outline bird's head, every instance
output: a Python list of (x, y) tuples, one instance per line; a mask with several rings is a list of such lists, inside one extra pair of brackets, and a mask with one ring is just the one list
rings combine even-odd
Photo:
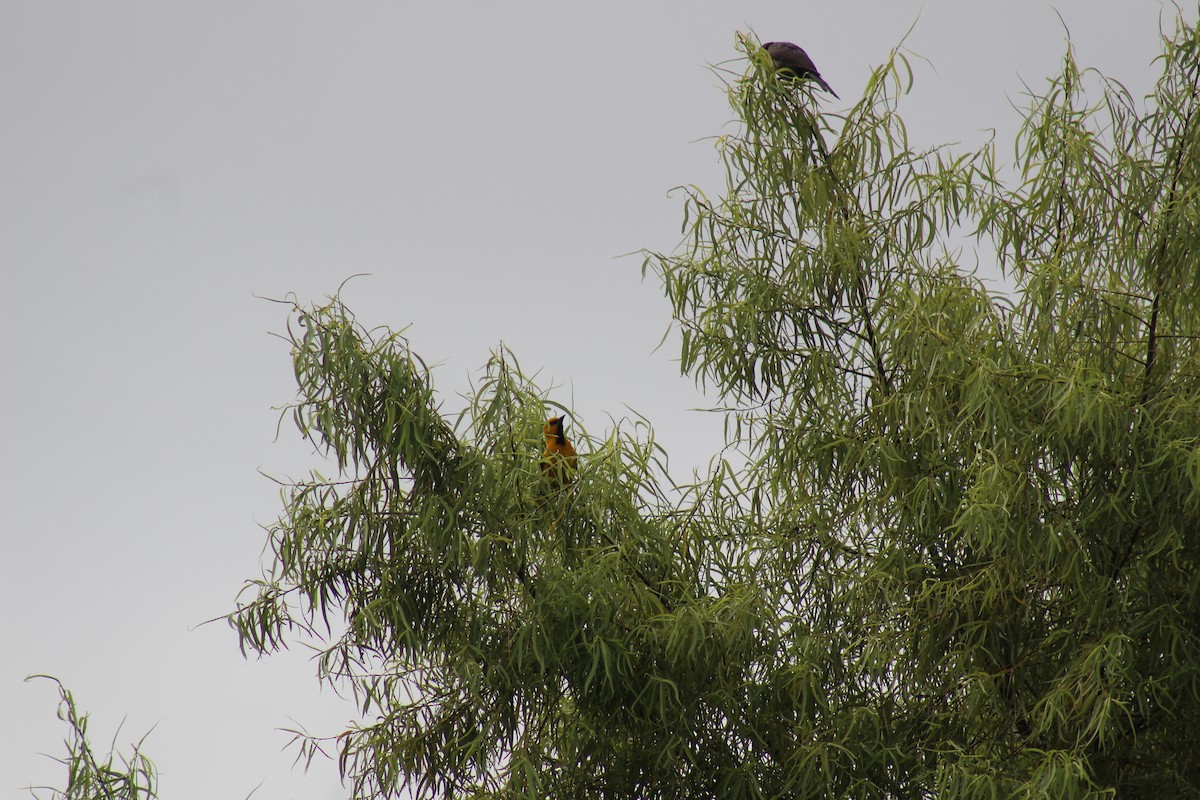
[(543, 427), (543, 434), (548, 440), (552, 438), (561, 443), (565, 442), (564, 423), (564, 416), (556, 416), (547, 420)]

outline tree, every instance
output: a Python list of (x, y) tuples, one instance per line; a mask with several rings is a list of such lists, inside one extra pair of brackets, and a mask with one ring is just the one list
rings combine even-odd
[(70, 734), (66, 742), (68, 752), (66, 759), (55, 759), (67, 767), (67, 785), (65, 790), (42, 787), (30, 787), (34, 797), (38, 797), (37, 789), (50, 790), (52, 800), (156, 800), (158, 775), (154, 765), (142, 751), (145, 736), (133, 745), (128, 756), (118, 756), (111, 750), (103, 757), (97, 753), (88, 735), (88, 714), (78, 712), (73, 695), (55, 677), (37, 674), (26, 679), (45, 678), (54, 682), (58, 687), (60, 698), (58, 717), (69, 725)]
[[(270, 653), (301, 633), (323, 640), (322, 677), (354, 692), (365, 720), (337, 737), (340, 765), (361, 796), (580, 797), (1200, 797), (1200, 294), (1199, 37), (1184, 23), (1164, 42), (1161, 80), (1141, 109), (1121, 85), (1079, 68), (1068, 48), (1061, 73), (1030, 100), (1012, 172), (998, 168), (993, 144), (968, 154), (912, 148), (896, 108), (912, 80), (903, 56), (893, 53), (845, 116), (818, 114), (808, 88), (778, 81), (754, 40), (740, 39), (752, 67), (727, 87), (740, 127), (717, 144), (729, 176), (722, 198), (689, 189), (683, 251), (645, 259), (673, 304), (685, 371), (721, 395), (730, 442), (747, 466), (719, 460), (711, 474), (673, 495), (648, 432), (621, 428), (588, 443), (576, 481), (549, 487), (537, 470), (547, 397), (523, 377), (512, 353), (497, 351), (468, 407), (453, 425), (441, 416), (426, 367), (397, 333), (365, 330), (340, 301), (295, 309), (296, 424), (337, 462), (336, 480), (314, 475), (290, 488), (281, 520), (269, 531), (274, 565), (230, 618), (247, 650)], [(964, 234), (995, 255), (1014, 290), (992, 292), (961, 262)], [(327, 742), (300, 737), (309, 758)]]

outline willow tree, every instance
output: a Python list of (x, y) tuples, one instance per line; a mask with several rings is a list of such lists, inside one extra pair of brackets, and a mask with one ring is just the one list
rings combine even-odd
[(106, 755), (96, 749), (88, 733), (89, 715), (79, 710), (72, 693), (56, 678), (46, 675), (31, 675), (26, 680), (41, 678), (53, 681), (57, 686), (60, 698), (58, 718), (67, 724), (70, 732), (64, 742), (68, 748), (66, 758), (53, 758), (66, 768), (66, 785), (64, 789), (42, 786), (29, 788), (31, 796), (38, 800), (47, 792), (49, 800), (153, 800), (157, 799), (158, 771), (154, 764), (141, 749), (146, 737), (131, 745), (129, 755), (121, 755), (111, 748)]
[[(820, 114), (807, 87), (777, 80), (756, 42), (741, 39), (751, 67), (727, 86), (738, 129), (718, 141), (729, 179), (720, 198), (690, 189), (681, 251), (646, 258), (673, 304), (686, 371), (723, 398), (730, 447), (744, 457), (677, 493), (661, 470), (650, 432), (618, 428), (602, 439), (579, 435), (583, 461), (573, 483), (551, 486), (537, 467), (548, 397), (523, 377), (511, 353), (496, 353), (467, 408), (454, 422), (442, 416), (426, 367), (397, 333), (364, 330), (340, 301), (295, 309), (296, 424), (335, 460), (339, 474), (295, 484), (271, 536), (272, 568), (230, 618), (247, 649), (267, 653), (301, 636), (323, 641), (322, 677), (357, 697), (362, 718), (333, 741), (301, 739), (308, 755), (332, 743), (357, 796), (952, 798), (1200, 795), (1200, 257), (1200, 136), (1197, 119), (1200, 40), (1190, 26), (1164, 38), (1161, 80), (1144, 103), (1065, 56), (1061, 73), (1030, 101), (1011, 169), (998, 169), (992, 146), (964, 155), (909, 145), (896, 103), (911, 81), (904, 58), (893, 54), (845, 115)], [(1011, 291), (989, 290), (963, 263), (964, 240), (1004, 269)]]

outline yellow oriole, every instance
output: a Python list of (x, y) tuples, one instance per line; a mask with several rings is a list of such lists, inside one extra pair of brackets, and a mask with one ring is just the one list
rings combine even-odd
[(571, 482), (578, 467), (578, 457), (574, 448), (564, 433), (564, 417), (558, 416), (547, 420), (543, 427), (543, 433), (545, 440), (545, 450), (540, 461), (541, 470), (554, 486), (561, 486)]

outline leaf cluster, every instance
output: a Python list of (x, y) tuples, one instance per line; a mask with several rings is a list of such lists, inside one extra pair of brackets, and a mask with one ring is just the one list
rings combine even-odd
[[(277, 650), (298, 634), (329, 643), (320, 654), (321, 673), (330, 683), (353, 694), (366, 721), (337, 737), (339, 757), (359, 796), (388, 795), (405, 786), (430, 794), (538, 795), (546, 791), (584, 796), (604, 784), (648, 788), (663, 765), (696, 757), (696, 743), (666, 731), (708, 727), (711, 747), (725, 751), (722, 716), (697, 699), (734, 676), (752, 651), (755, 592), (713, 597), (705, 566), (707, 546), (694, 520), (680, 518), (661, 493), (660, 454), (650, 438), (616, 430), (603, 441), (592, 440), (577, 423), (572, 434), (587, 454), (575, 480), (563, 487), (546, 480), (538, 466), (547, 401), (526, 381), (511, 353), (498, 351), (454, 426), (442, 418), (426, 369), (399, 333), (366, 330), (336, 298), (321, 307), (297, 308), (290, 336), (300, 396), (289, 411), (300, 429), (339, 467), (335, 480), (316, 475), (285, 487), (286, 514), (270, 531), (271, 573), (247, 586), (253, 597), (229, 617), (245, 648), (258, 652)], [(323, 752), (329, 742), (297, 733), (304, 757)]]
[(52, 800), (152, 800), (157, 797), (157, 771), (154, 765), (142, 751), (143, 739), (134, 744), (129, 755), (117, 755), (112, 749), (104, 756), (96, 752), (88, 734), (89, 715), (79, 712), (72, 694), (55, 677), (37, 674), (26, 679), (43, 678), (53, 681), (58, 687), (60, 698), (58, 718), (66, 723), (70, 730), (66, 741), (67, 757), (55, 760), (67, 767), (67, 784), (64, 790), (39, 787), (30, 791), (39, 798), (38, 789), (49, 789)]
[[(401, 334), (363, 328), (339, 299), (294, 310), (289, 336), (300, 394), (289, 413), (338, 471), (285, 485), (284, 515), (269, 531), (270, 568), (230, 618), (245, 649), (265, 654), (301, 636), (316, 640), (322, 677), (355, 697), (362, 719), (333, 741), (297, 734), (303, 756), (334, 746), (357, 796), (971, 798), (975, 797), (1200, 796), (1200, 411), (1199, 48), (1196, 30), (1183, 24), (1164, 40), (1161, 81), (1141, 108), (1120, 85), (1079, 67), (1068, 50), (1060, 74), (1030, 98), (1013, 168), (999, 167), (994, 143), (967, 154), (912, 146), (897, 106), (913, 75), (899, 50), (874, 72), (857, 104), (838, 114), (819, 114), (806, 84), (780, 80), (752, 37), (740, 39), (751, 67), (727, 86), (738, 127), (717, 141), (728, 179), (719, 198), (689, 187), (680, 252), (647, 255), (645, 270), (659, 276), (681, 334), (683, 370), (721, 396), (729, 445), (747, 466), (717, 460), (710, 476), (673, 488), (648, 426), (639, 422), (596, 439), (572, 419), (581, 468), (570, 484), (547, 481), (538, 466), (549, 401), (506, 350), (496, 351), (454, 422), (440, 410), (428, 369)], [(969, 245), (1002, 268), (1012, 290), (994, 291), (963, 263)]]
[[(749, 553), (779, 605), (831, 632), (823, 658), (845, 670), (825, 685), (844, 696), (822, 711), (825, 746), (843, 748), (871, 740), (876, 759), (830, 766), (858, 780), (830, 796), (1074, 796), (1119, 790), (1122, 796), (1191, 796), (1200, 791), (1200, 776), (1192, 767), (1199, 694), (1200, 418), (1197, 281), (1198, 68), (1196, 31), (1183, 25), (1165, 44), (1162, 80), (1142, 111), (1120, 85), (1079, 68), (1070, 52), (1043, 94), (1033, 96), (1017, 142), (1017, 170), (997, 168), (994, 145), (964, 156), (911, 148), (894, 105), (910, 74), (900, 53), (875, 73), (860, 103), (841, 118), (815, 114), (811, 97), (754, 72), (729, 87), (741, 128), (721, 141), (729, 178), (720, 201), (689, 191), (687, 244), (679, 255), (649, 255), (646, 266), (660, 276), (683, 336), (684, 368), (726, 398), (731, 439), (752, 459), (747, 491), (762, 500), (768, 534)], [(992, 248), (1014, 290), (997, 294), (961, 265), (963, 233)], [(838, 718), (861, 719), (861, 702), (873, 722), (848, 734)], [(1088, 81), (1099, 85), (1099, 100), (1089, 100)]]

